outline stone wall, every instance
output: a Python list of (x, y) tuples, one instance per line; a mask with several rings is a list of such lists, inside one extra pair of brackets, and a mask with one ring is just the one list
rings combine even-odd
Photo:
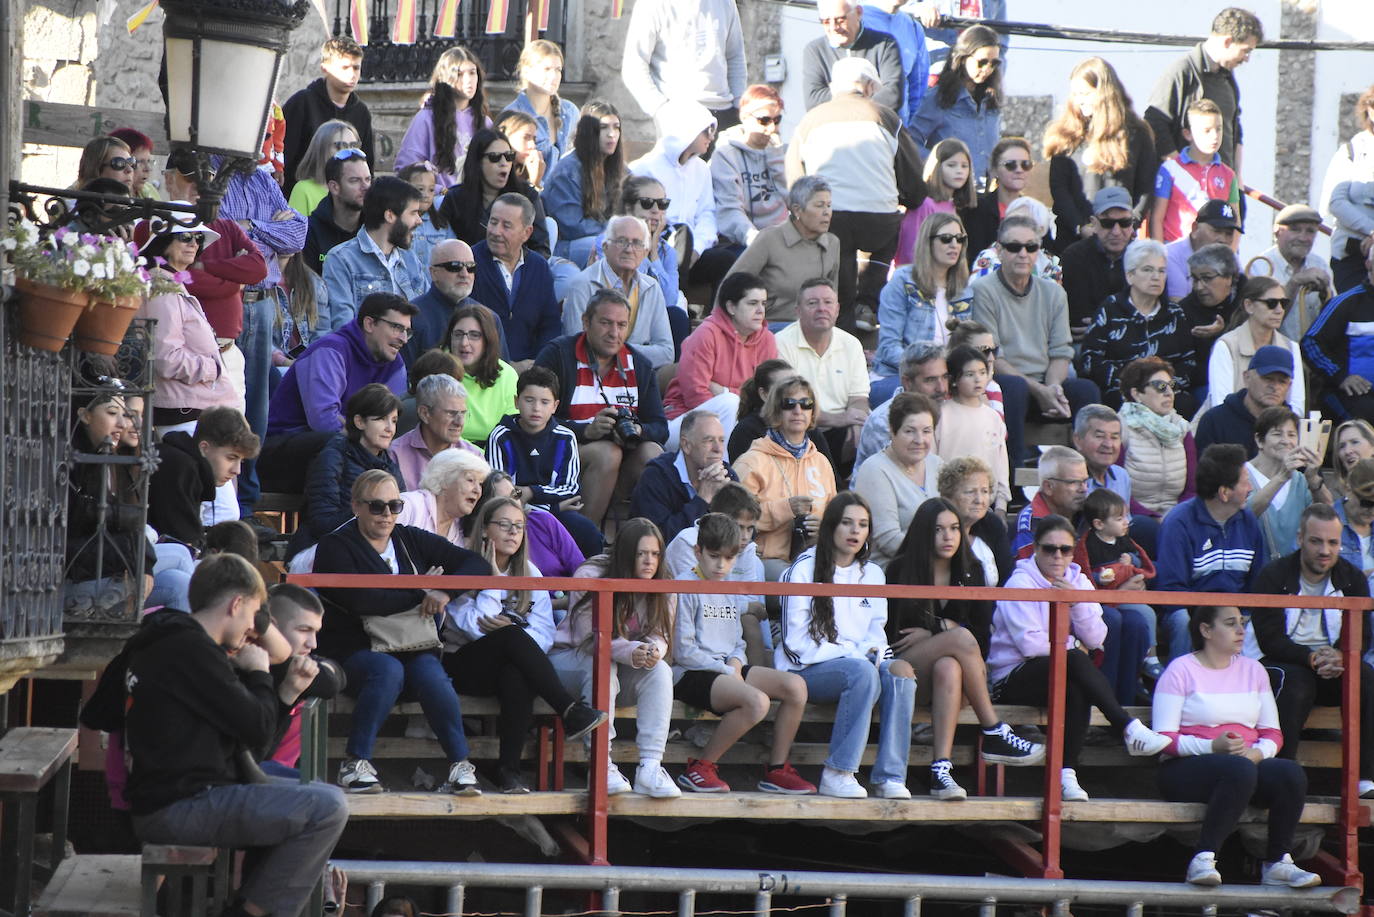
[[(1316, 91), (1316, 54), (1312, 51), (1279, 51), (1279, 83), (1288, 90), (1276, 101), (1278, 128), (1274, 153), (1275, 167), (1273, 196), (1283, 201), (1303, 201), (1307, 199), (1312, 163), (1311, 141), (1313, 126), (1312, 102)], [(1311, 40), (1316, 38), (1318, 0), (1283, 0), (1280, 36), (1284, 39)]]

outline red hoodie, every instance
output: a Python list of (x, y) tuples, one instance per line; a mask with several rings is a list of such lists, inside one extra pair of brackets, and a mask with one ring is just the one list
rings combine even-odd
[(737, 394), (742, 384), (749, 378), (760, 363), (778, 356), (775, 337), (766, 326), (741, 342), (732, 321), (723, 309), (715, 308), (682, 344), (678, 373), (669, 384), (664, 399), (665, 414), (671, 420), (701, 405), (713, 396), (708, 383), (714, 382)]
[(260, 283), (267, 276), (267, 265), (257, 247), (235, 221), (227, 218), (218, 218), (209, 226), (221, 237), (199, 253), (197, 260), (201, 267), (191, 269), (192, 280), (186, 286), (189, 293), (197, 298), (216, 336), (220, 338), (237, 338), (242, 330), (243, 316), (242, 288), (246, 285)]

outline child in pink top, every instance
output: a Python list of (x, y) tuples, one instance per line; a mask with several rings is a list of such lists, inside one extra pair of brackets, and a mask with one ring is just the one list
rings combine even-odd
[(971, 153), (963, 141), (953, 138), (948, 138), (937, 143), (926, 161), (923, 177), (928, 190), (928, 197), (915, 209), (906, 213), (900, 226), (896, 252), (893, 263), (896, 268), (912, 263), (914, 248), (919, 230), (926, 218), (935, 212), (955, 213), (957, 209), (972, 209), (976, 204), (974, 183), (971, 179)]

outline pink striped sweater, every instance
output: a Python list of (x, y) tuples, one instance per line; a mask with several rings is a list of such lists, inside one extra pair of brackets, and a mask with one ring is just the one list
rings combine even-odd
[(1258, 661), (1237, 654), (1226, 669), (1216, 670), (1203, 666), (1194, 654), (1189, 653), (1172, 661), (1155, 687), (1152, 729), (1170, 737), (1173, 743), (1162, 753), (1167, 756), (1212, 754), (1211, 740), (1230, 731), (1269, 758), (1277, 753), (1282, 743), (1275, 702), (1267, 673)]

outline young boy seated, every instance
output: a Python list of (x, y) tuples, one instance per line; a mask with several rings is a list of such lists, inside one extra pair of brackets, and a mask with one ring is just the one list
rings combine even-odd
[(193, 433), (171, 432), (161, 439), (160, 463), (150, 479), (148, 523), (163, 537), (179, 541), (198, 553), (204, 548), (205, 534), (201, 504), (215, 499), (217, 489), (229, 484), (238, 476), (243, 461), (255, 458), (259, 450), (259, 438), (252, 431), (243, 414), (231, 406), (206, 409), (199, 418)]
[(1224, 127), (1222, 113), (1215, 103), (1206, 99), (1197, 99), (1189, 105), (1186, 113), (1188, 126), (1182, 130), (1188, 145), (1163, 160), (1158, 170), (1149, 225), (1149, 237), (1157, 241), (1171, 242), (1190, 234), (1198, 211), (1207, 201), (1213, 199), (1226, 201), (1238, 211), (1240, 191), (1233, 170), (1223, 163), (1218, 153), (1222, 143)]
[(592, 557), (603, 552), (604, 540), (598, 527), (579, 511), (583, 505), (580, 489), (580, 462), (576, 435), (573, 430), (553, 420), (559, 404), (559, 380), (552, 371), (542, 366), (535, 366), (521, 373), (516, 381), (515, 414), (504, 416), (491, 432), (486, 447), (486, 456), (493, 469), (507, 472), (517, 485), (514, 497), (524, 503), (545, 508), (556, 516), (573, 537), (585, 557)]
[[(741, 619), (752, 598), (724, 590), (719, 594), (679, 594), (674, 630), (674, 697), (691, 706), (714, 712), (722, 717), (698, 758), (690, 758), (678, 782), (685, 789), (706, 793), (727, 793), (731, 787), (716, 772), (720, 756), (769, 713), (771, 699), (780, 700), (770, 757), (758, 789), (765, 792), (799, 795), (816, 792), (815, 786), (802, 778), (787, 761), (805, 706), (808, 689), (799, 675), (747, 664)], [(726, 581), (740, 553), (741, 527), (727, 515), (711, 512), (697, 521), (696, 566), (682, 580)]]

